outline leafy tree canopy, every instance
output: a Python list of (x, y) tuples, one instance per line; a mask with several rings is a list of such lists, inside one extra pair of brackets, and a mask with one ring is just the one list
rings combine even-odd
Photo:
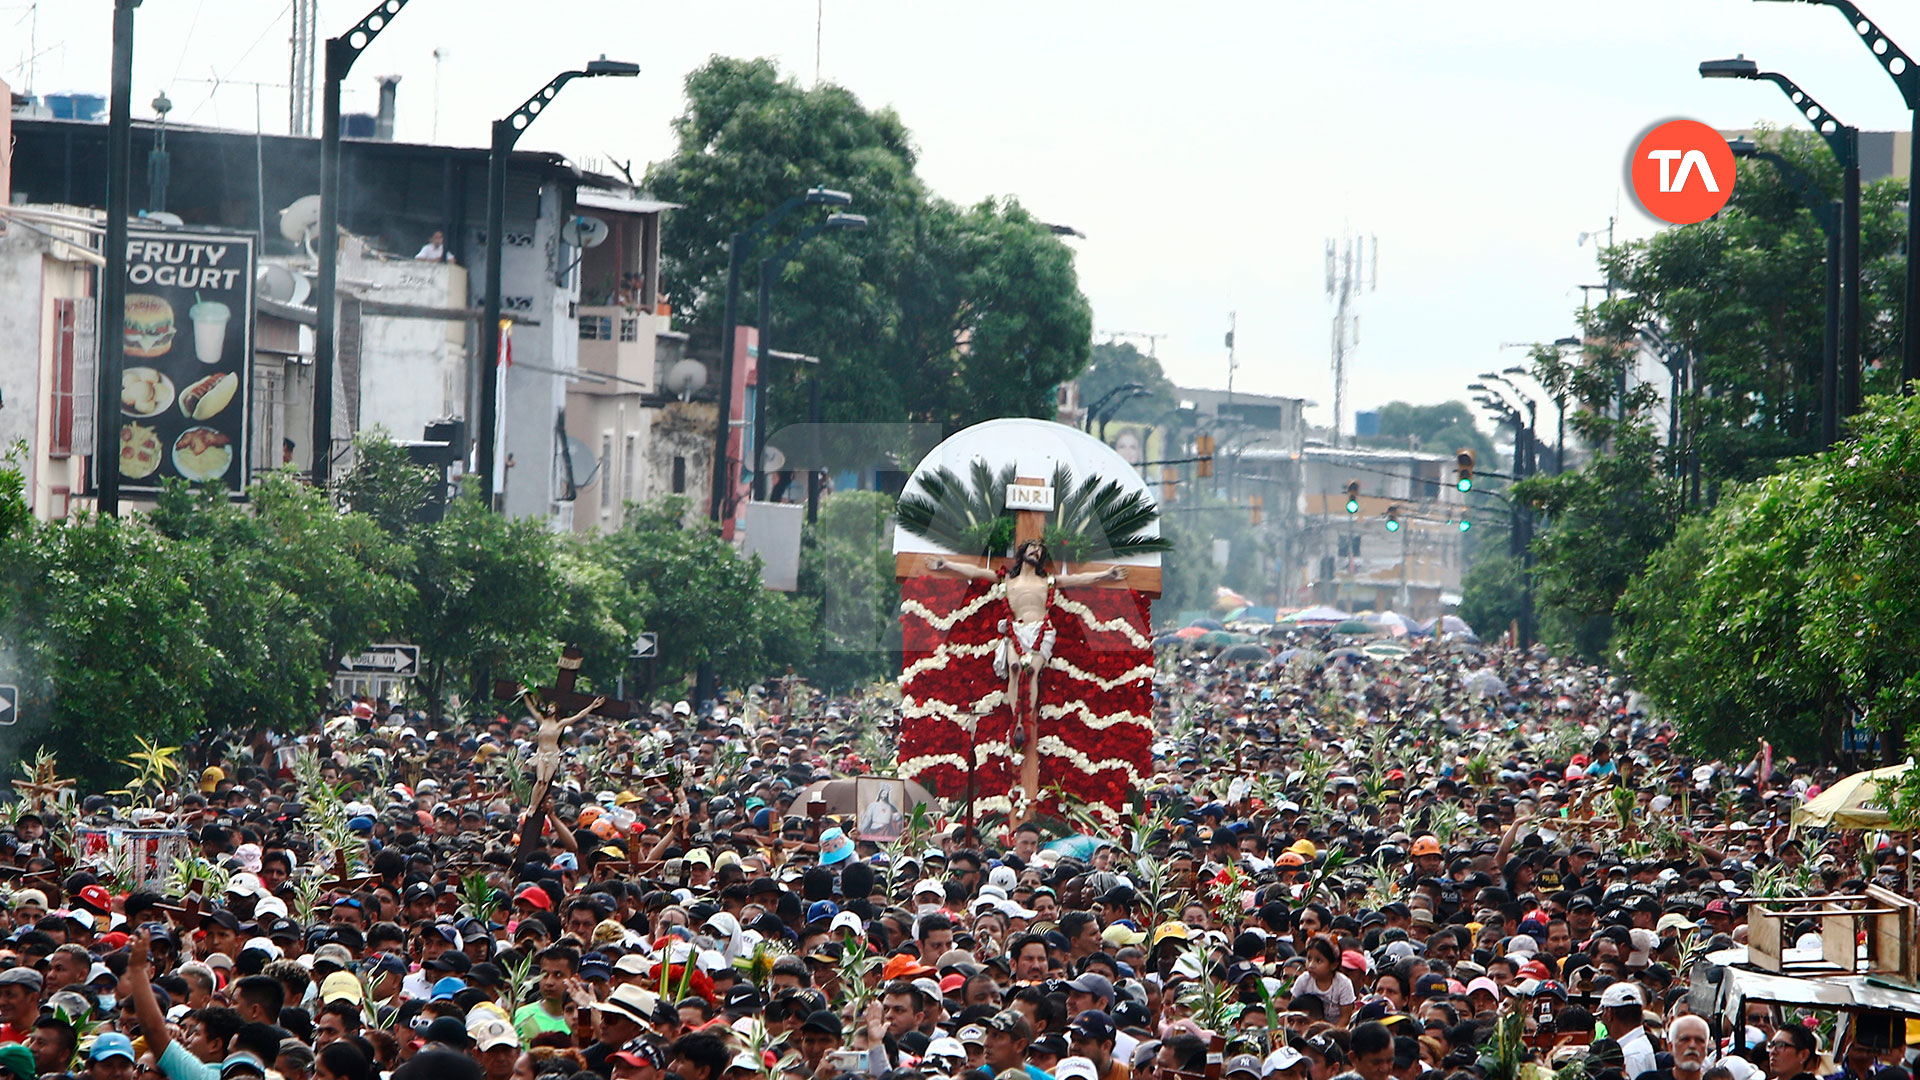
[[(957, 428), (998, 415), (1048, 415), (1055, 385), (1075, 377), (1087, 363), (1091, 308), (1079, 290), (1069, 247), (1010, 198), (960, 207), (929, 194), (915, 172), (915, 155), (907, 129), (893, 111), (868, 109), (847, 89), (829, 83), (806, 89), (767, 60), (716, 58), (686, 77), (686, 108), (675, 123), (676, 151), (647, 173), (652, 192), (689, 208), (668, 218), (662, 245), (667, 287), (687, 316), (697, 346), (720, 342), (729, 242), (782, 202), (817, 185), (848, 191), (868, 228), (827, 232), (773, 266), (773, 348), (818, 355), (823, 417), (829, 421), (913, 420)], [(742, 321), (751, 321), (760, 264), (832, 208), (807, 207), (792, 214), (744, 259)], [(804, 415), (803, 383), (787, 364), (770, 370), (773, 426)]]

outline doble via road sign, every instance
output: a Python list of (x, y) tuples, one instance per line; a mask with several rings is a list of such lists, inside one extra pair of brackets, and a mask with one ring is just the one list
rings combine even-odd
[(638, 635), (631, 655), (631, 659), (646, 659), (656, 657), (658, 653), (658, 636), (656, 632), (643, 632)]
[(0, 685), (0, 726), (11, 725), (17, 721), (19, 710), (19, 691), (16, 686), (8, 685)]
[(378, 674), (399, 677), (414, 677), (420, 673), (420, 651), (417, 645), (393, 643), (373, 646), (358, 654), (343, 658), (338, 669), (341, 674)]

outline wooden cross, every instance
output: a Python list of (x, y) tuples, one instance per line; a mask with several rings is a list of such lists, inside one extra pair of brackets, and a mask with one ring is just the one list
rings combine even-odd
[[(525, 701), (542, 722), (535, 757), (536, 770), (540, 768), (544, 756), (558, 754), (557, 740), (560, 732), (552, 727), (563, 712), (581, 715), (592, 712), (605, 717), (623, 719), (630, 717), (634, 711), (630, 703), (585, 695), (574, 690), (584, 659), (584, 653), (572, 645), (563, 650), (554, 687), (532, 691), (506, 680), (495, 682), (495, 696), (502, 699), (517, 698)], [(556, 759), (553, 771), (538, 777), (521, 828), (521, 839), (516, 853), (515, 866), (523, 865), (529, 856), (557, 768)]]
[[(1038, 717), (1030, 719), (1029, 737), (1020, 763), (1020, 784), (1030, 813), (1036, 807), (1039, 793)], [(1160, 568), (1122, 565), (1125, 576), (1122, 580), (1102, 583), (1088, 587), (1132, 590), (1151, 597), (1159, 597), (1163, 579)], [(1029, 540), (1043, 540), (1050, 511), (1033, 509), (1015, 509), (1014, 551)], [(896, 581), (921, 576), (953, 578), (960, 576), (946, 570), (933, 571), (925, 565), (927, 552), (903, 552), (896, 555)], [(1012, 562), (1012, 558), (945, 555), (945, 561), (1004, 571)], [(1021, 476), (1012, 482), (1018, 487), (1050, 487), (1050, 480)], [(1092, 562), (1075, 566), (1075, 572), (1098, 572), (1119, 564)]]

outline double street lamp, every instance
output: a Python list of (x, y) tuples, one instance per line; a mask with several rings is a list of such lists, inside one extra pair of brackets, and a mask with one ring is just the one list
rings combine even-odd
[[(776, 274), (805, 244), (824, 231), (844, 229), (865, 229), (869, 221), (863, 214), (835, 213), (810, 226), (760, 263), (758, 298), (758, 375), (754, 424), (754, 499), (764, 501), (767, 496), (766, 471), (766, 448), (767, 416), (770, 399), (768, 388), (771, 372), (770, 361), (790, 354), (775, 354), (771, 347), (771, 294)], [(813, 358), (816, 366), (812, 379), (809, 423), (817, 423), (817, 387), (820, 376), (817, 358)], [(817, 486), (813, 478), (816, 471), (809, 469), (809, 506), (811, 511), (817, 501), (814, 496)]]
[[(1838, 415), (1851, 416), (1860, 404), (1860, 210), (1861, 188), (1858, 129), (1842, 123), (1789, 78), (1778, 73), (1761, 71), (1756, 63), (1739, 56), (1734, 59), (1703, 62), (1698, 69), (1703, 78), (1736, 78), (1772, 82), (1784, 93), (1827, 143), (1843, 171), (1839, 248), (1843, 296), (1839, 317), (1837, 365), (1839, 389)], [(1908, 339), (1911, 344), (1914, 306), (1909, 300)], [(1917, 277), (1909, 268), (1908, 279), (1910, 286)]]
[(507, 117), (493, 122), (488, 178), (485, 291), (482, 330), (480, 413), (476, 464), (483, 501), (492, 506), (494, 488), (501, 483), (501, 463), (496, 461), (499, 423), (502, 258), (507, 171), (510, 154), (525, 130), (547, 107), (567, 83), (579, 78), (608, 77), (636, 77), (640, 70), (637, 64), (609, 60), (604, 55), (581, 70), (562, 72)]
[(320, 161), (319, 267), (315, 290), (316, 311), (311, 456), (311, 473), (314, 485), (325, 488), (329, 484), (332, 446), (333, 379), (335, 363), (335, 324), (341, 172), (340, 148), (342, 84), (361, 55), (410, 0), (383, 0), (346, 34), (327, 40), (325, 52)]
[(716, 416), (709, 517), (715, 524), (722, 521), (732, 500), (736, 474), (730, 451), (735, 351), (737, 347), (739, 278), (743, 261), (758, 246), (767, 231), (795, 210), (806, 205), (849, 206), (853, 199), (847, 192), (815, 187), (780, 204), (750, 227), (730, 236), (726, 294), (723, 313), (722, 350), (719, 366), (718, 411)]
[[(1909, 148), (1909, 182), (1920, 182), (1920, 67), (1888, 37), (1850, 0), (1794, 0), (1835, 8), (1848, 18), (1854, 30), (1895, 84), (1912, 116), (1912, 137)], [(1920, 207), (1913, 207), (1908, 214), (1908, 224), (1901, 381), (1904, 389), (1920, 376), (1920, 272), (1916, 271), (1914, 259), (1920, 252), (1920, 211)], [(1848, 242), (1857, 250), (1858, 219), (1856, 214)], [(1858, 406), (1857, 384), (1848, 401), (1848, 413)], [(1855, 340), (1856, 348), (1850, 355), (1857, 357), (1857, 330)], [(1856, 301), (1850, 299), (1847, 306), (1856, 307)]]

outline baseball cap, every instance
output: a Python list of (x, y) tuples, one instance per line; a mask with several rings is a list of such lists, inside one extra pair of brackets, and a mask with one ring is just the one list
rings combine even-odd
[(986, 1028), (979, 1024), (967, 1024), (958, 1029), (956, 1036), (963, 1045), (984, 1045)]
[(450, 1016), (441, 1016), (432, 1021), (423, 1032), (424, 1041), (432, 1043), (438, 1043), (464, 1050), (471, 1042), (466, 1025), (459, 1018)]
[(1606, 988), (1601, 997), (1600, 1008), (1615, 1008), (1630, 1005), (1644, 1005), (1644, 998), (1638, 986), (1630, 982), (1616, 982)]
[[(39, 1072), (32, 1054), (23, 1044), (9, 1044), (0, 1047), (0, 1070), (12, 1080), (35, 1080)], [(120, 1041), (127, 1043), (126, 1056), (132, 1061), (131, 1044), (124, 1035), (119, 1035)]]
[(1068, 990), (1090, 995), (1108, 1003), (1113, 1000), (1115, 991), (1112, 982), (1104, 976), (1094, 972), (1086, 972), (1065, 984)]
[(1262, 1063), (1259, 1057), (1249, 1054), (1240, 1054), (1227, 1059), (1223, 1071), (1223, 1076), (1230, 1076), (1240, 1072), (1257, 1078), (1263, 1075)]
[(484, 1051), (503, 1046), (519, 1046), (519, 1040), (512, 1025), (495, 1012), (476, 1010), (469, 1017), (467, 1023), (467, 1034), (479, 1051)]
[(1291, 1046), (1282, 1045), (1275, 1050), (1262, 1062), (1265, 1076), (1292, 1068), (1306, 1062), (1305, 1056)]
[(838, 1015), (830, 1010), (822, 1009), (810, 1013), (801, 1024), (801, 1030), (811, 1030), (838, 1036), (844, 1033), (843, 1025)]
[(1086, 1010), (1077, 1015), (1068, 1028), (1069, 1035), (1095, 1042), (1116, 1041), (1116, 1028), (1111, 1018), (1102, 1010)]
[(1078, 1056), (1069, 1056), (1058, 1059), (1051, 1071), (1056, 1080), (1099, 1080), (1098, 1074), (1093, 1062), (1089, 1058)]
[(1427, 998), (1445, 996), (1448, 992), (1447, 980), (1445, 976), (1430, 971), (1416, 980), (1414, 987), (1414, 993), (1416, 997)]
[[(130, 1061), (136, 1060), (133, 1050), (133, 1044), (127, 1035), (116, 1032), (103, 1033), (96, 1038), (89, 1054), (89, 1059), (93, 1061), (101, 1061), (116, 1057), (123, 1057)], [(20, 1075), (30, 1077), (34, 1075), (33, 1070), (29, 1069)]]

